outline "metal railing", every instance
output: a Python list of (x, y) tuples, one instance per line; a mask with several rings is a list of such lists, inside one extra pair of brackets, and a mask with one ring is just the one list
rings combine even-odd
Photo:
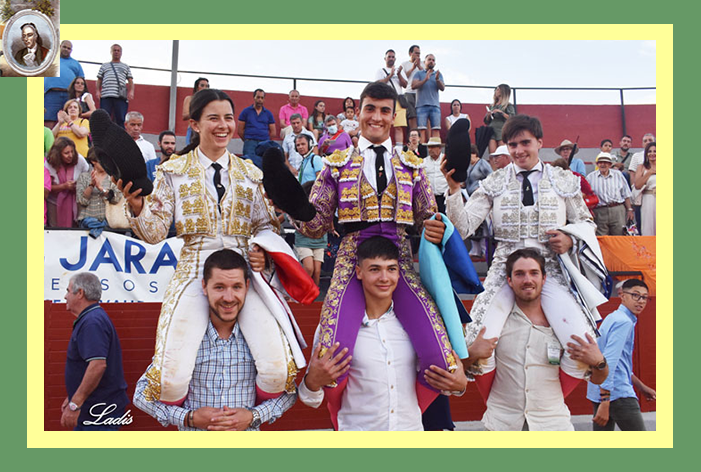
[[(367, 84), (368, 81), (345, 79), (336, 79), (267, 75), (245, 74), (202, 71), (178, 70), (139, 66), (129, 66), (133, 69), (168, 73), (174, 76), (178, 73), (185, 74), (242, 78), (250, 78), (274, 80), (288, 80), (292, 82), (292, 89), (297, 89), (297, 81), (304, 82), (339, 83), (356, 84)], [(619, 91), (622, 126), (622, 135), (627, 134), (624, 92), (629, 91), (656, 90), (656, 87), (511, 87), (512, 93), (512, 102), (516, 110), (518, 110), (517, 91)], [(446, 84), (446, 88), (489, 90), (494, 90), (494, 85), (486, 86), (474, 85)], [(174, 78), (171, 81), (171, 97), (174, 101), (176, 84)], [(101, 63), (90, 61), (78, 61), (84, 64), (88, 64), (100, 66)], [(174, 64), (177, 69), (177, 59), (174, 52)], [(173, 105), (172, 114), (175, 113)], [(175, 125), (173, 121), (171, 128)]]

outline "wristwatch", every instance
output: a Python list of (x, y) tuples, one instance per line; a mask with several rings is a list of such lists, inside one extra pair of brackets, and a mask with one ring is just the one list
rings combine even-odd
[(82, 408), (73, 402), (71, 400), (68, 405), (69, 409), (74, 412), (81, 409)]
[(605, 356), (602, 361), (599, 363), (593, 366), (592, 367), (598, 370), (604, 370), (607, 366), (607, 362)]
[(253, 418), (249, 426), (249, 428), (258, 428), (260, 427), (262, 422), (261, 419), (260, 415), (258, 411), (254, 409), (249, 409), (249, 410), (252, 414)]

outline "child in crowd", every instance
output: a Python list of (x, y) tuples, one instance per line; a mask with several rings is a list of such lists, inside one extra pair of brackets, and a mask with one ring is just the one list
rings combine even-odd
[[(324, 253), (327, 246), (327, 234), (324, 234), (321, 238), (315, 239), (307, 237), (302, 234), (298, 231), (295, 231), (295, 239), (294, 250), (301, 263), (307, 272), (319, 287), (321, 268), (324, 259)], [(314, 181), (309, 181), (301, 185), (308, 196), (310, 194)]]
[(345, 109), (345, 119), (341, 121), (340, 125), (343, 130), (350, 135), (354, 147), (357, 147), (359, 132), (359, 123), (355, 117), (355, 108), (350, 106)]

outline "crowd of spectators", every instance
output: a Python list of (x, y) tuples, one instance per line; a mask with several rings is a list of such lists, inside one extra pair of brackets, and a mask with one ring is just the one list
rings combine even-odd
[[(98, 106), (108, 111), (117, 124), (123, 124), (141, 150), (151, 179), (155, 177), (155, 168), (175, 153), (175, 134), (167, 129), (159, 136), (160, 158), (151, 143), (142, 136), (144, 116), (136, 111), (128, 111), (129, 100), (134, 98), (135, 87), (131, 70), (122, 60), (122, 48), (117, 43), (110, 47), (111, 60), (100, 67), (94, 97), (91, 92), (80, 64), (71, 57), (72, 44), (65, 40), (61, 45), (62, 77), (45, 79), (45, 146), (46, 164), (51, 190), (47, 190), (47, 226), (74, 227), (81, 223), (80, 208), (86, 206), (76, 195), (75, 183), (85, 169), (90, 141), (89, 117)], [(602, 140), (593, 172), (587, 172), (584, 160), (574, 156), (580, 151), (576, 143), (565, 138), (554, 150), (559, 157), (556, 164), (580, 175), (585, 198), (595, 218), (600, 235), (655, 234), (656, 150), (654, 134), (646, 133), (643, 137), (643, 151), (633, 153), (631, 136), (624, 135), (615, 151), (611, 139)], [(265, 91), (257, 88), (253, 93), (253, 103), (238, 114), (237, 132), (243, 143), (243, 157), (255, 159), (258, 144), (271, 140), (279, 142), (284, 152), (288, 169), (302, 182), (313, 179), (322, 165), (320, 157), (351, 147), (357, 148), (360, 131), (356, 116), (359, 111), (354, 97), (346, 97), (336, 115), (328, 111), (325, 100), (316, 100), (310, 111), (303, 103), (299, 90), (290, 90), (287, 102), (276, 112), (265, 108)], [(395, 106), (394, 143), (399, 149), (412, 152), (424, 160), (427, 167), (443, 159), (440, 136), (442, 130), (448, 131), (457, 120), (467, 119), (474, 137), (471, 119), (458, 98), (450, 101), (450, 114), (441, 118), (440, 95), (445, 89), (445, 79), (436, 66), (438, 60), (434, 54), (422, 55), (419, 45), (412, 45), (408, 52), (408, 60), (400, 63), (397, 53), (391, 48), (384, 53), (384, 66), (378, 69), (373, 78), (393, 87), (398, 96)], [(466, 200), (489, 173), (510, 164), (511, 160), (500, 132), (508, 119), (517, 112), (510, 102), (511, 88), (505, 83), (496, 87), (483, 121), (486, 138), (484, 147), (473, 146), (464, 187)], [(193, 93), (210, 86), (208, 78), (200, 77), (194, 82)], [(66, 157), (60, 159), (53, 140), (62, 137), (69, 138), (75, 146), (66, 146), (65, 140), (57, 143)], [(184, 98), (182, 120), (189, 121), (190, 95)], [(57, 211), (58, 201), (72, 207), (70, 211)], [(437, 185), (436, 195), (441, 206), (442, 198), (441, 185)], [(185, 138), (188, 144), (192, 138), (192, 129), (188, 126)], [(480, 151), (488, 146), (488, 158), (482, 160)], [(433, 180), (441, 180), (437, 171)]]

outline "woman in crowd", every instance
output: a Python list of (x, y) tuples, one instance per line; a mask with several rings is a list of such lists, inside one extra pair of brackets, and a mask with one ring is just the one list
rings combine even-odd
[(353, 98), (349, 97), (346, 97), (343, 102), (342, 109), (341, 107), (341, 112), (337, 115), (337, 119), (339, 123), (344, 120), (346, 119), (346, 110), (348, 107), (352, 107), (355, 111), (356, 107), (355, 102)]
[(315, 102), (313, 111), (308, 119), (307, 127), (309, 131), (313, 133), (316, 141), (318, 141), (320, 136), (324, 133), (324, 125), (326, 118), (325, 107), (325, 103), (322, 99)]
[(321, 155), (328, 155), (337, 150), (344, 150), (352, 146), (352, 140), (350, 136), (338, 126), (336, 117), (332, 115), (328, 115), (325, 120), (325, 126), (326, 130), (319, 140), (318, 148)]
[(515, 109), (513, 105), (509, 103), (511, 88), (506, 84), (501, 84), (495, 88), (492, 106), (488, 106), (488, 110), (484, 118), (484, 123), (493, 129), (494, 134), (489, 143), (489, 152), (493, 153), (499, 145), (504, 144), (502, 140), (502, 129), (507, 119), (515, 114)]
[(423, 158), (427, 157), (428, 153), (426, 145), (420, 143), (420, 132), (416, 129), (412, 129), (409, 134), (409, 140), (408, 144), (403, 147), (403, 151), (410, 151), (414, 153), (417, 157)]
[(462, 104), (458, 99), (454, 99), (451, 103), (451, 114), (445, 118), (445, 126), (448, 131), (452, 125), (456, 120), (461, 119), (466, 119), (471, 122), (469, 115), (461, 113)]
[(88, 119), (96, 108), (92, 95), (89, 91), (87, 83), (84, 77), (76, 77), (69, 86), (68, 91), (68, 98), (78, 100), (81, 108), (80, 118)]
[(76, 182), (80, 174), (89, 170), (89, 166), (86, 160), (77, 153), (75, 142), (65, 137), (58, 137), (50, 150), (45, 165), (51, 176), (51, 188), (48, 198), (48, 227), (73, 227), (77, 216), (76, 193)]
[(88, 119), (80, 118), (81, 108), (79, 101), (75, 99), (71, 99), (64, 104), (63, 109), (58, 112), (57, 117), (58, 120), (52, 131), (55, 137), (67, 137), (75, 143), (77, 151), (81, 156), (86, 156), (89, 148), (88, 137), (90, 131)]
[(651, 142), (646, 145), (644, 152), (644, 161), (643, 165), (638, 167), (635, 174), (634, 181), (635, 190), (642, 191), (641, 222), (641, 234), (644, 236), (652, 236), (656, 235), (656, 142)]
[(106, 204), (115, 204), (121, 200), (122, 195), (98, 161), (93, 148), (88, 151), (87, 161), (94, 167), (91, 171), (83, 172), (78, 178), (76, 185), (76, 194), (78, 205), (78, 223), (80, 227), (88, 229), (91, 237), (97, 238), (107, 226), (106, 213)]
[[(182, 117), (184, 121), (190, 121), (190, 102), (192, 98), (192, 94), (184, 98), (183, 104)], [(200, 90), (205, 89), (210, 87), (209, 82), (207, 78), (200, 77), (195, 81), (193, 89), (193, 95)], [(186, 144), (190, 144), (192, 137), (192, 128), (188, 125), (186, 136)]]

